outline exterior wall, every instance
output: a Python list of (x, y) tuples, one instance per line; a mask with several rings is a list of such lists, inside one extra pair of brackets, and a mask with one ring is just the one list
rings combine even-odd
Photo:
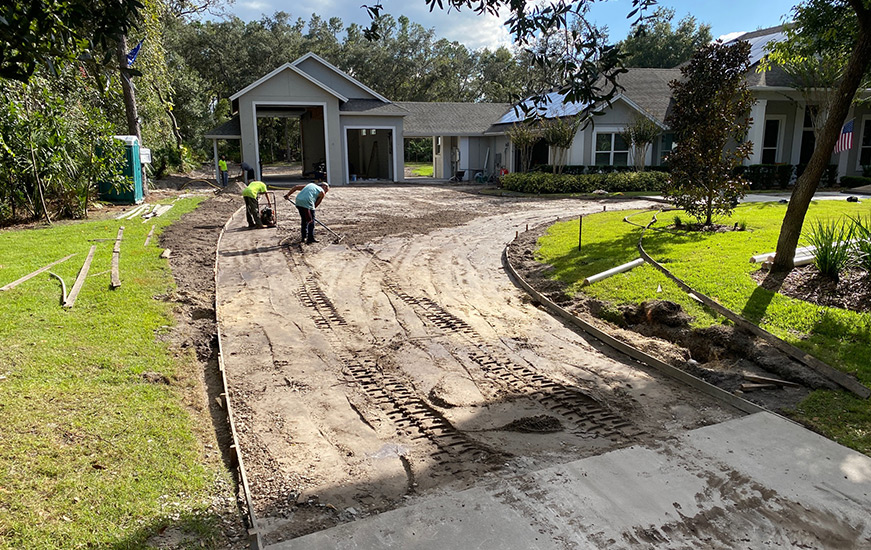
[(313, 58), (309, 58), (296, 66), (296, 67), (331, 89), (349, 99), (375, 99), (375, 96), (334, 71)]
[(331, 183), (341, 181), (342, 161), (340, 153), (339, 106), (337, 98), (291, 70), (287, 69), (238, 98), (241, 133), (242, 160), (255, 167), (256, 177), (260, 179), (259, 156), (257, 144), (256, 106), (299, 106), (303, 107), (318, 106), (323, 108), (324, 120), (320, 121), (324, 129), (326, 148), (324, 157), (327, 163), (328, 179)]
[[(403, 117), (382, 117), (343, 115), (340, 117), (341, 155), (342, 169), (340, 173), (344, 183), (350, 181), (349, 158), (363, 158), (364, 164), (368, 162), (373, 147), (377, 141), (378, 174), (389, 174), (388, 179), (399, 182), (404, 181), (404, 166)], [(377, 129), (375, 136), (357, 136), (352, 138), (353, 143), (347, 143), (349, 130)], [(358, 172), (362, 172), (362, 166), (358, 166), (359, 162), (354, 165)], [(390, 132), (389, 139), (386, 131)]]

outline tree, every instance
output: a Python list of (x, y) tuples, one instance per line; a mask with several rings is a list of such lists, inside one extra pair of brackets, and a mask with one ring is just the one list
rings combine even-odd
[(0, 77), (26, 82), (39, 64), (45, 65), (55, 72), (58, 65), (75, 60), (84, 54), (99, 60), (105, 53), (114, 51), (119, 36), (124, 35), (136, 26), (143, 6), (138, 0), (53, 0), (49, 2), (28, 2), (24, 0), (6, 0), (0, 8)]
[[(672, 181), (666, 193), (680, 207), (707, 225), (711, 225), (714, 214), (729, 214), (744, 191), (746, 185), (732, 175), (733, 169), (751, 154), (752, 143), (745, 141), (749, 123), (749, 115), (753, 100), (745, 81), (745, 74), (749, 67), (750, 44), (742, 41), (726, 46), (718, 41), (700, 49), (681, 70), (684, 79), (670, 83), (673, 93), (673, 108), (665, 121), (673, 131), (677, 144), (669, 159)], [(731, 142), (741, 144), (734, 148), (728, 146)]]
[(629, 144), (633, 151), (633, 155), (636, 169), (640, 171), (644, 169), (646, 154), (648, 148), (660, 135), (662, 130), (655, 122), (646, 116), (635, 116), (622, 133), (624, 140)]
[(562, 173), (568, 151), (580, 127), (580, 118), (575, 116), (573, 117), (560, 117), (549, 119), (543, 119), (540, 123), (539, 135), (552, 149), (554, 153), (553, 164), (553, 173)]
[(519, 122), (514, 124), (506, 130), (506, 135), (511, 143), (520, 153), (520, 171), (524, 172), (528, 171), (531, 158), (531, 152), (534, 145), (541, 137), (537, 128), (528, 122)]
[[(549, 82), (552, 86), (538, 89), (531, 103), (533, 110), (547, 102), (547, 92), (556, 91), (565, 97), (565, 101), (586, 104), (613, 99), (619, 91), (617, 76), (623, 71), (617, 50), (605, 41), (595, 39), (594, 33), (585, 32), (590, 26), (586, 18), (590, 4), (595, 0), (555, 0), (543, 5), (525, 0), (424, 0), (431, 10), (436, 8), (451, 10), (470, 9), (479, 14), (488, 13), (498, 16), (500, 9), (509, 11), (509, 17), (505, 23), (513, 37), (516, 45), (530, 54), (534, 63), (550, 76)], [(538, 36), (561, 30), (565, 36), (565, 49), (559, 57), (532, 52), (530, 46)], [(373, 21), (364, 33), (367, 38), (374, 39), (381, 35), (379, 16), (383, 10), (383, 4), (364, 5)], [(657, 0), (632, 0), (633, 8), (627, 17), (638, 17), (636, 23), (642, 20), (645, 9), (655, 4)], [(535, 4), (530, 10), (527, 4)]]
[(840, 1), (808, 0), (794, 8), (794, 22), (797, 35), (828, 56), (842, 55), (848, 59), (824, 124), (816, 142), (815, 148), (807, 167), (795, 184), (780, 231), (772, 271), (783, 273), (792, 270), (795, 252), (808, 207), (826, 167), (858, 89), (867, 74), (871, 60), (871, 8), (866, 0), (846, 0)]
[(672, 68), (690, 59), (694, 52), (711, 41), (710, 25), (696, 23), (696, 19), (689, 15), (680, 20), (676, 28), (672, 28), (672, 21), (676, 12), (669, 8), (660, 7), (643, 23), (638, 25), (626, 39), (618, 43), (618, 47), (624, 56), (624, 66), (629, 67)]

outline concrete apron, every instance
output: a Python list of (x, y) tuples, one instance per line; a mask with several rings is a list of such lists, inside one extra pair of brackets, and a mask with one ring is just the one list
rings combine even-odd
[(871, 458), (837, 444), (772, 413), (759, 413), (691, 431), (654, 448), (635, 446), (513, 478), (482, 480), (480, 485), (460, 493), (412, 501), (405, 507), (271, 546), (267, 550), (408, 549), (475, 549), (660, 548), (871, 548)]

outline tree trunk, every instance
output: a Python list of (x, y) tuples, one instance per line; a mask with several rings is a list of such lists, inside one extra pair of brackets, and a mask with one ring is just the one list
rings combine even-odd
[(119, 62), (119, 69), (121, 85), (123, 93), (127, 123), (129, 135), (135, 135), (141, 144), (141, 136), (138, 113), (135, 98), (135, 94), (130, 75), (126, 71), (129, 67), (127, 61), (127, 42), (126, 35), (121, 35), (119, 40), (117, 53)]
[(792, 269), (795, 252), (807, 210), (834, 149), (854, 98), (871, 58), (871, 18), (866, 10), (857, 14), (860, 27), (856, 42), (843, 78), (838, 88), (836, 97), (833, 103), (808, 165), (795, 184), (782, 225), (778, 240), (772, 272), (786, 273)]

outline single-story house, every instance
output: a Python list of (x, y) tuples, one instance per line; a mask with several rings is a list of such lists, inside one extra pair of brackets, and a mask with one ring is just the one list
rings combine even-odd
[[(503, 168), (513, 172), (520, 162), (505, 132), (524, 115), (509, 104), (477, 103), (393, 102), (311, 52), (294, 61), (281, 66), (230, 97), (235, 116), (205, 136), (213, 139), (216, 158), (218, 139), (240, 139), (243, 161), (255, 167), (257, 177), (262, 178), (256, 119), (263, 117), (299, 117), (304, 171), (323, 167), (331, 184), (342, 184), (361, 179), (391, 182), (404, 181), (404, 138), (432, 138), (435, 179), (472, 179), (478, 172), (493, 173)], [(552, 96), (545, 118), (570, 116), (586, 110), (600, 111), (594, 122), (578, 133), (568, 152), (566, 162), (571, 165), (632, 165), (635, 159), (620, 134), (633, 117), (641, 115), (650, 118), (663, 129), (661, 138), (648, 149), (645, 165), (659, 165), (674, 145), (665, 120), (671, 101), (670, 81), (681, 78), (680, 69), (634, 68), (618, 77), (622, 90), (610, 104), (582, 105), (564, 102), (562, 96)], [(746, 77), (755, 99), (748, 139), (753, 142), (753, 153), (747, 164), (805, 164), (813, 150), (814, 136), (805, 102), (783, 70), (757, 71), (766, 43), (784, 38), (781, 26), (745, 34), (737, 39), (751, 42), (751, 68)], [(831, 158), (840, 175), (861, 175), (863, 165), (871, 165), (871, 106), (855, 106), (849, 118), (855, 121), (854, 147)], [(543, 142), (533, 149), (533, 164), (552, 163), (555, 154)]]

